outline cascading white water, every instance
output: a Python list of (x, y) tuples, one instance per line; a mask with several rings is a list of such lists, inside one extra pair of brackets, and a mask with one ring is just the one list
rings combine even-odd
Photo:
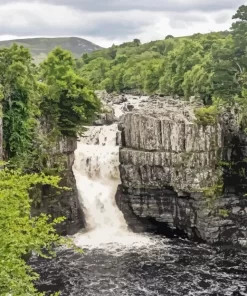
[(119, 165), (119, 149), (116, 145), (117, 125), (116, 124), (109, 126), (95, 127), (91, 127), (84, 136), (85, 136), (78, 145), (75, 157), (74, 171), (82, 205), (85, 210), (87, 226), (88, 230), (97, 230), (101, 231), (103, 229), (109, 231), (110, 233), (121, 230), (127, 230), (123, 216), (116, 206), (114, 198), (120, 179), (118, 167)]
[[(117, 146), (118, 128), (116, 123), (108, 126), (90, 126), (81, 139), (75, 152), (75, 161), (73, 169), (76, 180), (80, 200), (86, 220), (86, 230), (82, 233), (75, 235), (74, 240), (77, 245), (81, 247), (105, 247), (106, 244), (112, 244), (112, 249), (119, 244), (126, 246), (133, 247), (154, 244), (154, 241), (149, 239), (149, 237), (135, 234), (129, 231), (125, 220), (122, 213), (116, 205), (115, 196), (117, 188), (120, 183), (119, 166), (119, 146)], [(115, 117), (120, 117), (123, 113), (123, 106), (119, 105), (114, 105)], [(128, 101), (134, 105), (138, 104), (138, 100), (129, 98)]]
[(116, 123), (110, 126), (90, 127), (84, 135), (84, 136), (78, 144), (78, 148), (75, 152), (74, 172), (80, 199), (86, 219), (86, 233), (75, 235), (75, 243), (79, 246), (98, 246), (114, 242), (117, 243), (132, 244), (140, 243), (145, 237), (141, 238), (128, 231), (126, 222), (121, 211), (118, 208), (115, 201), (115, 196), (117, 188), (120, 183), (119, 168), (119, 148), (116, 144), (118, 131)]

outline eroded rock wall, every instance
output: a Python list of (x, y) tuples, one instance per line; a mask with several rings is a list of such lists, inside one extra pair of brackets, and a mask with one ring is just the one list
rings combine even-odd
[(84, 225), (84, 217), (79, 203), (77, 187), (76, 186), (76, 181), (72, 169), (74, 161), (74, 151), (76, 150), (77, 144), (76, 138), (70, 138), (66, 137), (57, 141), (53, 148), (52, 154), (50, 156), (50, 162), (58, 158), (63, 160), (64, 168), (65, 168), (61, 174), (61, 179), (60, 186), (70, 188), (70, 190), (58, 190), (54, 189), (49, 186), (43, 186), (35, 191), (33, 198), (34, 202), (32, 214), (35, 215), (42, 213), (50, 214), (54, 218), (63, 216), (67, 219), (56, 227), (58, 232), (63, 235), (72, 235), (79, 231)]
[[(155, 106), (125, 114), (120, 123), (120, 129), (122, 133), (122, 147), (120, 153), (120, 173), (122, 182), (116, 197), (118, 205), (123, 212), (130, 227), (136, 231), (156, 230), (163, 232), (184, 233), (189, 237), (213, 243), (235, 243), (245, 244), (247, 235), (247, 205), (244, 196), (246, 180), (241, 183), (242, 192), (238, 191), (239, 184), (230, 184), (232, 179), (232, 170), (220, 164), (243, 159), (247, 154), (246, 136), (240, 136), (240, 131), (233, 128), (235, 115), (227, 113), (220, 123), (213, 125), (203, 126), (196, 123), (193, 111), (193, 106), (176, 102), (170, 104), (159, 102)], [(224, 181), (224, 195), (218, 197), (216, 192), (206, 197), (204, 192), (206, 188), (213, 190), (217, 186), (221, 186), (222, 180)], [(239, 174), (235, 175), (235, 181), (239, 183)], [(236, 149), (241, 150), (241, 156)]]

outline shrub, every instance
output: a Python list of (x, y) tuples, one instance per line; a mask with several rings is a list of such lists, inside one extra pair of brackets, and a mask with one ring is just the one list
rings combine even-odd
[(218, 117), (219, 112), (216, 106), (211, 106), (207, 107), (203, 107), (195, 109), (194, 111), (196, 118), (196, 123), (202, 125), (206, 126), (207, 125), (214, 125), (217, 123)]

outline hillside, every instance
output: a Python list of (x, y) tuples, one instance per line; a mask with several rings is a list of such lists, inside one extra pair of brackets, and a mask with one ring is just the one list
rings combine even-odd
[(105, 49), (99, 50), (88, 54), (84, 54), (78, 65), (81, 76), (87, 78), (93, 85), (96, 90), (104, 89), (110, 92), (132, 92), (146, 94), (178, 95), (187, 97), (194, 96), (198, 96), (202, 98), (206, 101), (210, 101), (213, 96), (218, 96), (231, 97), (240, 92), (237, 84), (235, 78), (238, 73), (227, 71), (236, 68), (233, 61), (236, 48), (234, 38), (230, 32), (225, 32), (214, 32), (206, 34), (195, 34), (191, 36), (175, 38), (169, 35), (163, 40), (154, 41), (143, 44), (138, 39)]
[(40, 62), (46, 57), (49, 52), (57, 46), (59, 46), (72, 52), (76, 58), (79, 58), (82, 54), (87, 52), (91, 52), (95, 50), (101, 49), (101, 47), (87, 40), (81, 38), (73, 37), (66, 38), (40, 38), (20, 39), (4, 41), (0, 41), (0, 47), (7, 47), (11, 46), (14, 42), (20, 45), (22, 45), (30, 49), (36, 63)]

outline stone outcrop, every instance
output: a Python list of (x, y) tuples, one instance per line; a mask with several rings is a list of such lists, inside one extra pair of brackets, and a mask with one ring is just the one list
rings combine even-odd
[(246, 245), (247, 233), (247, 200), (244, 196), (247, 188), (246, 167), (244, 160), (247, 156), (247, 137), (237, 127), (236, 119), (237, 115), (227, 111), (221, 118), (221, 122), (214, 125), (198, 125), (193, 111), (195, 107), (184, 102), (168, 99), (156, 98), (155, 103), (138, 111), (129, 112), (122, 117), (119, 128), (122, 132), (122, 147), (120, 151), (120, 173), (122, 184), (119, 188), (116, 197), (117, 203), (122, 211), (131, 229), (138, 231), (157, 231), (169, 234), (183, 234), (189, 237), (211, 243), (237, 244)]
[(56, 227), (58, 232), (63, 235), (72, 235), (79, 231), (84, 225), (84, 217), (81, 208), (79, 204), (78, 193), (76, 185), (76, 181), (72, 169), (74, 161), (74, 152), (77, 146), (77, 142), (75, 138), (67, 138), (59, 139), (53, 147), (50, 157), (50, 164), (58, 159), (63, 161), (64, 169), (61, 174), (61, 178), (60, 186), (70, 188), (70, 190), (57, 190), (48, 186), (43, 186), (35, 191), (33, 195), (34, 202), (32, 212), (33, 216), (42, 213), (50, 214), (54, 218), (63, 216), (67, 219)]

